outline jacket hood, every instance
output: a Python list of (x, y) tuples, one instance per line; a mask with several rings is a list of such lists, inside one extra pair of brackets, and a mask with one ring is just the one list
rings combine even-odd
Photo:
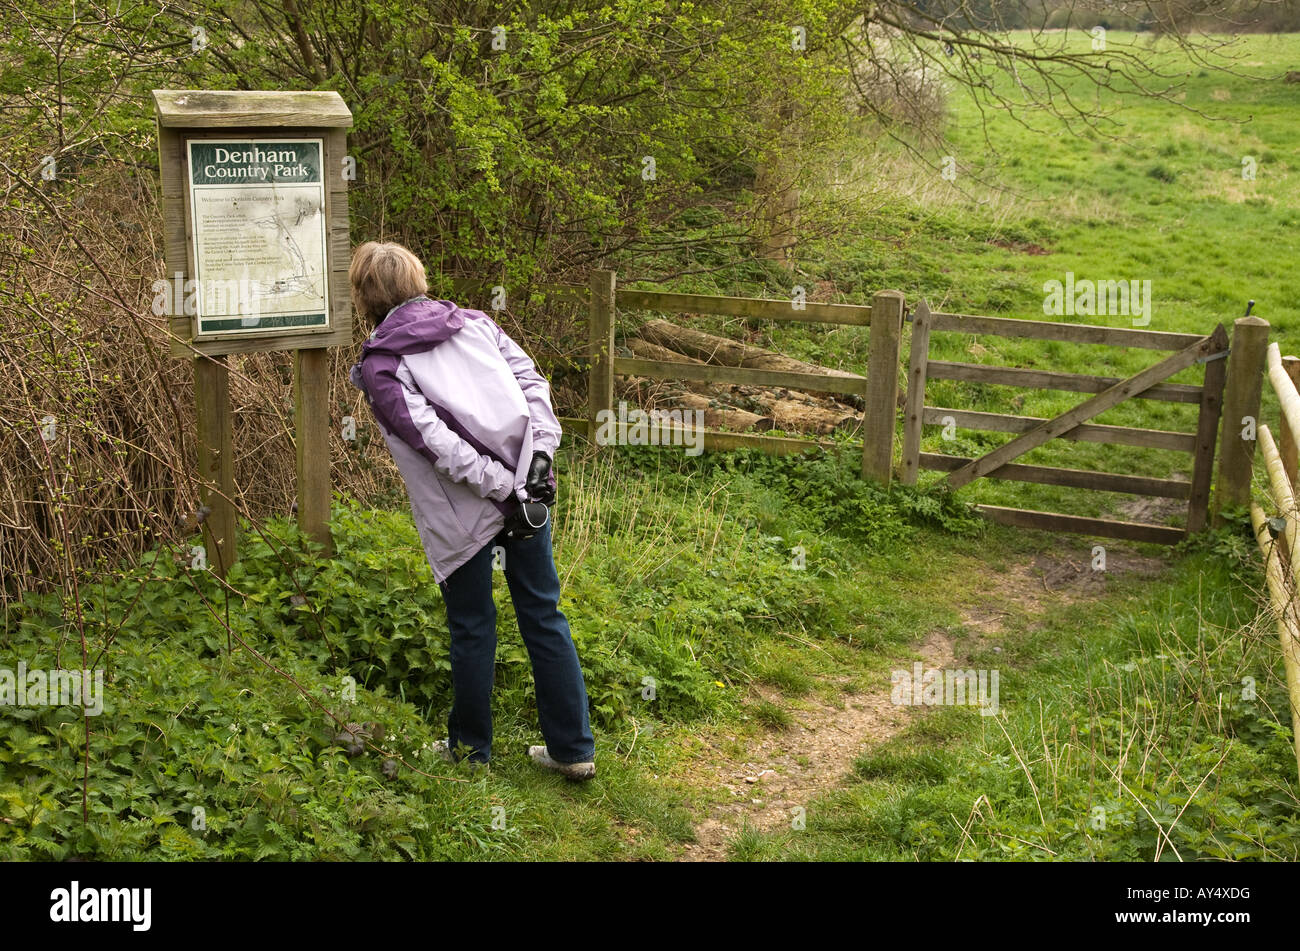
[(361, 361), (374, 354), (401, 356), (409, 353), (426, 351), (446, 341), (463, 327), (468, 319), (479, 315), (464, 310), (451, 301), (419, 297), (403, 303), (392, 310), (364, 343), (359, 360), (351, 369), (350, 378), (354, 385), (363, 389), (360, 370)]
[(391, 311), (363, 345), (362, 359), (373, 353), (400, 355), (427, 350), (447, 340), (464, 326), (469, 314), (451, 301), (416, 298), (400, 305)]

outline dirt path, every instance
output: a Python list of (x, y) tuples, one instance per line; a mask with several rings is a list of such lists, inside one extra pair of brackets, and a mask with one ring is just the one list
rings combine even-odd
[[(767, 732), (750, 744), (741, 758), (729, 754), (718, 741), (702, 737), (709, 764), (695, 782), (715, 797), (721, 792), (726, 801), (707, 806), (707, 815), (695, 825), (696, 842), (686, 845), (681, 861), (725, 860), (729, 843), (745, 824), (764, 832), (790, 827), (795, 810), (841, 783), (861, 753), (899, 733), (914, 717), (924, 715), (924, 708), (894, 705), (887, 682), (873, 693), (844, 695), (841, 706), (811, 694), (792, 706), (775, 687), (755, 686), (751, 703), (766, 701), (785, 707), (794, 721), (788, 729)], [(1051, 608), (1098, 596), (1115, 577), (1127, 574), (1151, 577), (1165, 567), (1160, 560), (1108, 548), (1106, 571), (1093, 571), (1091, 547), (1075, 542), (990, 575), (987, 588), (962, 609), (962, 637), (981, 640), (1000, 639), (1006, 619), (1014, 615), (1022, 623), (1034, 623)], [(917, 654), (927, 668), (961, 667), (956, 638), (943, 631), (932, 631), (915, 646), (913, 655), (898, 657), (896, 666), (909, 668)]]

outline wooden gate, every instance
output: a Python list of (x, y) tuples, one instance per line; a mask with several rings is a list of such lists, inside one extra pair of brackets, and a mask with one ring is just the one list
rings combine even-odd
[[(933, 312), (923, 300), (914, 315), (905, 414), (902, 481), (915, 484), (919, 469), (946, 471), (954, 489), (982, 477), (1188, 500), (1186, 529), (1147, 523), (1085, 517), (988, 505), (976, 506), (984, 516), (994, 521), (1016, 526), (1171, 544), (1206, 526), (1212, 469), (1225, 379), (1228, 336), (1221, 323), (1209, 336)], [(1168, 357), (1127, 379), (933, 360), (929, 359), (929, 337), (941, 331), (1173, 351)], [(1187, 452), (1194, 457), (1191, 482), (1085, 470), (1014, 463), (1015, 458), (1054, 439), (1116, 444)], [(945, 379), (1096, 394), (1072, 409), (1052, 419), (925, 406), (926, 379)], [(1196, 433), (1093, 424), (1087, 421), (1131, 398), (1200, 404)], [(920, 452), (922, 426), (950, 423), (971, 429), (1019, 434), (1015, 438), (978, 459)], [(1200, 362), (1207, 365), (1202, 386), (1163, 382), (1173, 375)]]

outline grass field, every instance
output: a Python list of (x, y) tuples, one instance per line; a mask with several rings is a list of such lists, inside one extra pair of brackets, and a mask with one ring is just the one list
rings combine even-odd
[[(927, 278), (908, 287), (909, 295), (940, 301), (946, 310), (1041, 318), (1045, 281), (1064, 281), (1068, 271), (1080, 279), (1151, 281), (1150, 329), (1207, 333), (1220, 321), (1229, 328), (1252, 298), (1285, 353), (1294, 351), (1298, 300), (1290, 284), (1296, 252), (1300, 205), (1295, 178), (1300, 132), (1291, 118), (1300, 102), (1300, 87), (1280, 81), (1279, 75), (1300, 59), (1300, 43), (1289, 37), (1250, 37), (1233, 56), (1234, 75), (1198, 68), (1180, 71), (1179, 103), (1101, 98), (1101, 108), (1117, 107), (1102, 134), (1070, 135), (1038, 119), (1046, 135), (997, 118), (988, 135), (1001, 154), (989, 172), (1016, 192), (1019, 215), (1005, 220), (1010, 234), (1002, 243), (1036, 246), (1051, 253), (1034, 254), (994, 247), (983, 253), (943, 255), (944, 241), (918, 242), (917, 254), (930, 265), (955, 258), (963, 263), (942, 277), (926, 266)], [(1153, 361), (1154, 354), (1084, 346), (1045, 347), (1029, 342), (945, 337), (932, 351), (941, 358), (1124, 376)], [(1059, 443), (1029, 456), (1025, 461), (1159, 475), (1190, 474), (1185, 455)], [(1052, 416), (1077, 401), (1077, 396), (1036, 391), (972, 392), (968, 386), (940, 382), (935, 388), (934, 403), (1007, 411), (1015, 399), (1024, 415)], [(1193, 430), (1194, 407), (1134, 400), (1103, 416), (1100, 422)], [(955, 101), (951, 135), (956, 156), (970, 154), (979, 169), (986, 145), (974, 108)], [(1031, 508), (1037, 495), (1057, 506), (1081, 494), (1017, 485), (1010, 490)], [(1131, 327), (1124, 317), (1074, 317), (1074, 321)], [(1132, 43), (1145, 50), (1147, 39), (1108, 34), (1110, 48)], [(1008, 498), (1006, 487), (986, 485), (971, 495)], [(987, 433), (974, 441), (981, 449), (1008, 438)], [(1254, 159), (1254, 180), (1243, 179), (1243, 159)], [(1175, 377), (1176, 381), (1199, 382), (1199, 368)], [(1157, 49), (1155, 58), (1172, 64), (1174, 56)], [(974, 252), (973, 234), (962, 242)]]
[[(1254, 623), (1256, 571), (1228, 536), (1169, 562), (1113, 547), (1105, 573), (1090, 570), (1089, 541), (989, 530), (931, 495), (851, 487), (854, 462), (716, 456), (686, 465), (652, 449), (596, 458), (565, 453), (557, 560), (593, 706), (600, 777), (583, 787), (537, 772), (523, 752), (537, 738), (531, 676), (501, 584), (494, 763), (486, 775), (448, 766), (431, 753), (449, 700), (443, 611), (406, 512), (337, 511), (333, 558), (310, 557), (284, 522), (263, 529), (287, 542), (287, 561), (253, 541), (232, 574), (229, 617), (237, 649), (227, 656), (224, 588), (164, 558), (82, 594), (92, 644), (118, 630), (104, 715), (93, 723), (88, 826), (80, 824), (80, 721), (66, 711), (17, 710), (0, 747), (0, 851), (9, 858), (444, 859), (1100, 859), (1297, 858), (1296, 797), (1285, 702), (1270, 625)], [(902, 709), (890, 703), (892, 673), (916, 662), (1000, 671), (997, 717), (968, 706)], [(52, 597), (9, 619), (7, 637), (32, 665), (51, 660), (65, 605)], [(386, 735), (355, 759), (338, 745), (325, 708), (350, 721), (383, 723)]]
[[(882, 287), (903, 290), (911, 307), (925, 297), (935, 310), (1131, 327), (1135, 317), (1109, 315), (1044, 317), (1045, 282), (1078, 279), (1150, 282), (1149, 330), (1208, 333), (1221, 321), (1229, 331), (1251, 298), (1285, 354), (1300, 349), (1296, 331), (1300, 299), (1290, 285), (1299, 248), (1300, 191), (1295, 187), (1300, 131), (1293, 118), (1300, 103), (1300, 84), (1283, 83), (1282, 74), (1300, 63), (1300, 36), (1243, 37), (1212, 59), (1222, 70), (1189, 63), (1171, 42), (1111, 31), (1107, 49), (1132, 50), (1170, 74), (1168, 100), (1092, 89), (1085, 81), (1059, 70), (1061, 88), (1105, 117), (1094, 123), (1027, 110), (1014, 116), (983, 106), (964, 90), (949, 91), (946, 146), (912, 154), (865, 139), (846, 148), (839, 164), (870, 178), (869, 214), (846, 225), (838, 235), (800, 252), (795, 280), (817, 287), (816, 298), (866, 303)], [(941, 333), (930, 340), (934, 359), (1118, 376), (1128, 376), (1161, 358), (1153, 351)], [(1057, 441), (1025, 455), (1020, 462), (1190, 479), (1190, 456), (1175, 452)], [(927, 404), (1050, 418), (1080, 401), (1077, 394), (933, 380), (927, 389)], [(1126, 496), (983, 480), (963, 490), (964, 500), (1092, 515), (1125, 513)], [(777, 326), (768, 330), (775, 347), (796, 356), (860, 371), (866, 367), (866, 330)], [(1095, 422), (1194, 432), (1195, 406), (1134, 399), (1098, 417)], [(929, 427), (922, 450), (970, 456), (983, 454), (1011, 437), (960, 429), (950, 441)], [(764, 281), (714, 284), (713, 292), (788, 296), (787, 277), (772, 274)], [(1088, 33), (1070, 33), (1066, 48), (1087, 49)], [(1199, 366), (1171, 378), (1173, 382), (1200, 383)], [(949, 183), (941, 174), (945, 155), (955, 159), (956, 178)], [(1154, 516), (1181, 524), (1171, 505)], [(1254, 179), (1243, 179), (1243, 158), (1252, 158)], [(1012, 94), (1011, 80), (999, 77), (998, 92)]]

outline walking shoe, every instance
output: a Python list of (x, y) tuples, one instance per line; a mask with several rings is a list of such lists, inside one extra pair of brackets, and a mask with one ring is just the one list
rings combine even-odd
[(560, 763), (552, 759), (545, 746), (530, 746), (528, 752), (531, 759), (538, 765), (544, 768), (558, 772), (566, 778), (573, 781), (584, 781), (592, 779), (596, 773), (594, 761), (589, 761), (573, 763)]

